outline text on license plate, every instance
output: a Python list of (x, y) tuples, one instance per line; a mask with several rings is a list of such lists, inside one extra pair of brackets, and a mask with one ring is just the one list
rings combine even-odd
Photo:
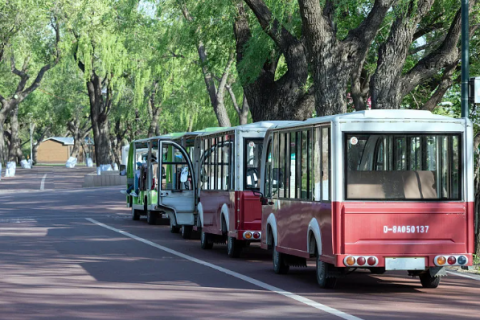
[(417, 225), (416, 226), (414, 225), (410, 226), (410, 225), (406, 226), (406, 225), (401, 226), (397, 226), (393, 225), (395, 226), (384, 226), (383, 228), (383, 232), (386, 233), (428, 233), (429, 229), (428, 225), (421, 226)]
[(385, 269), (388, 270), (424, 270), (425, 268), (425, 258), (423, 257), (409, 257), (407, 258), (403, 257), (398, 257), (396, 258), (385, 258)]

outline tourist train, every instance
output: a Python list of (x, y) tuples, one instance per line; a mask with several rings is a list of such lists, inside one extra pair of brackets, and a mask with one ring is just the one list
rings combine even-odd
[(144, 214), (151, 225), (167, 220), (173, 233), (182, 230), (183, 238), (190, 238), (193, 231), (200, 232), (200, 248), (209, 250), (216, 243), (226, 244), (229, 257), (237, 257), (253, 242), (260, 242), (261, 248), (272, 251), (273, 269), (278, 274), (288, 273), (290, 267), (306, 266), (309, 260), (315, 260), (317, 283), (324, 288), (334, 288), (337, 279), (356, 269), (367, 269), (376, 274), (391, 270), (406, 270), (410, 276), (418, 276), (423, 287), (436, 288), (447, 266), (471, 266), (473, 262), (474, 241), (473, 136), (472, 123), (466, 119), (456, 119), (416, 110), (368, 110), (358, 112), (310, 119), (303, 121), (266, 121), (228, 128), (209, 128), (198, 132), (172, 134), (134, 141), (130, 145), (127, 168), (127, 206), (132, 208), (132, 219), (137, 220)]

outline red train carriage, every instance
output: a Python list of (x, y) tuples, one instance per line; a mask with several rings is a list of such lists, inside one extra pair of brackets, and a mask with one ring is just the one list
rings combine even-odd
[(211, 249), (214, 243), (227, 243), (227, 251), (229, 256), (238, 257), (244, 247), (250, 243), (261, 239), (261, 206), (258, 195), (254, 193), (260, 189), (260, 167), (264, 136), (268, 128), (274, 127), (285, 122), (259, 122), (226, 129), (222, 131), (211, 133), (205, 133), (196, 137), (196, 172), (198, 184), (198, 202), (197, 206), (198, 214), (197, 226), (201, 229), (201, 248), (206, 249)]
[(273, 128), (267, 131), (262, 161), (262, 247), (272, 249), (274, 270), (278, 273), (287, 273), (290, 266), (305, 265), (307, 259), (316, 257), (318, 282), (321, 287), (334, 287), (337, 278), (356, 268), (368, 268), (375, 274), (391, 270), (406, 270), (411, 276), (419, 276), (422, 286), (430, 288), (438, 287), (445, 266), (471, 266), (474, 246), (473, 135), (472, 124), (467, 120), (434, 115), (427, 111), (387, 110), (375, 110), (313, 119), (297, 124)]

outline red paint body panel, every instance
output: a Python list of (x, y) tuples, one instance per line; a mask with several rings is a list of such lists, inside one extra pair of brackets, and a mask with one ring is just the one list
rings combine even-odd
[(203, 228), (206, 233), (222, 235), (221, 217), (222, 209), (225, 203), (228, 209), (229, 221), (229, 235), (238, 239), (243, 240), (243, 232), (248, 230), (251, 231), (260, 231), (261, 227), (261, 205), (259, 196), (254, 195), (252, 191), (237, 191), (233, 192), (227, 191), (202, 191), (201, 197), (201, 201), (203, 209)]
[[(274, 200), (275, 204), (262, 207), (262, 233), (266, 236), (267, 220), (270, 214), (274, 214), (277, 226), (277, 251), (301, 257), (308, 257), (309, 253), (307, 249), (308, 225), (314, 217), (319, 223), (323, 253), (322, 260), (343, 267), (343, 259), (348, 255), (374, 255), (380, 260), (378, 266), (384, 266), (385, 257), (426, 257), (426, 266), (434, 266), (433, 260), (436, 255), (464, 254), (469, 258), (468, 266), (472, 264), (472, 255), (474, 248), (474, 204), (458, 202), (337, 202), (329, 203)], [(415, 227), (415, 233), (407, 232), (406, 226)], [(262, 238), (262, 248), (267, 248), (266, 237)], [(401, 232), (393, 232), (393, 226), (400, 227)]]
[[(342, 213), (343, 229), (343, 251), (337, 253), (354, 254), (358, 253), (367, 254), (430, 254), (453, 253), (467, 253), (467, 216), (465, 203), (450, 203), (440, 202), (418, 203), (399, 202), (391, 203), (370, 203), (344, 203), (339, 206)], [(415, 233), (401, 232), (393, 232), (394, 227), (401, 228), (412, 225), (415, 229)], [(386, 232), (385, 227), (393, 230)]]

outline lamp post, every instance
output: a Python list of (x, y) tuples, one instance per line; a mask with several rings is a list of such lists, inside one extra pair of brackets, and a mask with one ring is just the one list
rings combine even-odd
[(461, 38), (461, 43), (462, 45), (461, 52), (461, 114), (462, 118), (469, 118), (469, 99), (468, 95), (469, 79), (469, 0), (461, 0), (462, 29)]

